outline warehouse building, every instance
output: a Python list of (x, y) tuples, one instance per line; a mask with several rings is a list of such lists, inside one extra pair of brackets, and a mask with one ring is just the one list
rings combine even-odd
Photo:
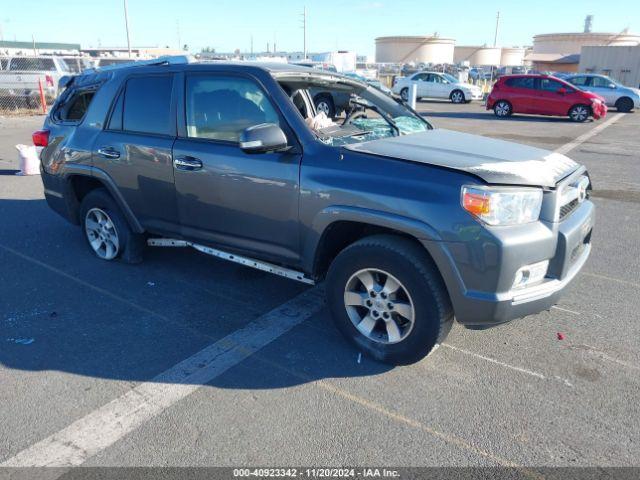
[(634, 46), (640, 44), (640, 36), (624, 31), (620, 33), (602, 33), (586, 31), (577, 33), (555, 33), (535, 35), (533, 39), (533, 51), (524, 58), (531, 63), (534, 69), (541, 71), (577, 72), (579, 67), (581, 48), (589, 46)]
[(596, 73), (607, 75), (625, 85), (636, 88), (640, 88), (640, 45), (634, 46), (588, 46), (582, 47), (580, 58), (579, 67), (579, 72)]

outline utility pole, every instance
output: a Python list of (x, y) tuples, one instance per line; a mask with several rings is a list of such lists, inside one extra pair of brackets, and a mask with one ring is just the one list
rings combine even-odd
[(128, 55), (130, 59), (132, 56), (129, 27), (128, 19), (127, 0), (123, 0), (124, 2), (124, 9), (125, 23), (127, 39)]
[(34, 35), (32, 33), (32, 42), (34, 54), (36, 56), (38, 55), (36, 47), (36, 44)]
[(254, 52), (253, 41), (253, 35), (251, 35), (250, 40), (250, 52), (252, 56)]
[(177, 37), (178, 45), (178, 49), (181, 50), (182, 50), (181, 40), (180, 27), (179, 19), (176, 19)]
[(497, 41), (499, 25), (500, 17), (500, 13), (499, 11), (497, 12), (496, 23), (494, 39), (494, 43), (493, 46), (496, 47), (497, 45)]
[(307, 58), (307, 42), (306, 27), (307, 21), (306, 6), (304, 6), (302, 16), (303, 39), (303, 55), (305, 61)]

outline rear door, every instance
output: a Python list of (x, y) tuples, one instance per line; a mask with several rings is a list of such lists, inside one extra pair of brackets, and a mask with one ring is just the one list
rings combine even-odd
[[(173, 147), (173, 156), (178, 207), (183, 236), (190, 239), (242, 251), (264, 258), (297, 262), (299, 258), (298, 204), (301, 151), (275, 103), (260, 82), (252, 76), (221, 72), (187, 73), (184, 77), (184, 91), (179, 95), (184, 107), (179, 108), (180, 134)], [(239, 136), (245, 128), (262, 123), (276, 123), (287, 133), (290, 145), (297, 145), (287, 152), (252, 154), (246, 153), (239, 148)]]
[(100, 133), (93, 147), (93, 157), (94, 166), (104, 171), (112, 178), (126, 202), (143, 226), (153, 232), (171, 234), (178, 231), (178, 218), (175, 194), (173, 168), (171, 153), (176, 134), (174, 82), (174, 75), (170, 73), (131, 76), (125, 81), (114, 103), (106, 129)]
[(450, 84), (446, 83), (444, 77), (438, 74), (432, 73), (429, 77), (429, 86), (432, 98), (448, 98), (450, 93)]
[(532, 77), (514, 77), (504, 80), (504, 87), (507, 91), (506, 99), (510, 102), (515, 113), (532, 113), (535, 109), (535, 104), (538, 99), (535, 87), (535, 79)]

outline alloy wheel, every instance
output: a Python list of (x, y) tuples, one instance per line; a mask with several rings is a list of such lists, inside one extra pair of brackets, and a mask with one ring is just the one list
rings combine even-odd
[(92, 208), (87, 213), (85, 217), (85, 232), (92, 248), (99, 257), (106, 260), (110, 260), (116, 257), (119, 251), (119, 237), (113, 221), (105, 211), (99, 208)]
[(328, 118), (330, 111), (330, 107), (326, 100), (322, 100), (320, 101), (319, 101), (316, 107), (316, 108), (319, 112), (323, 112)]
[(504, 117), (509, 115), (510, 111), (510, 107), (508, 103), (504, 102), (498, 102), (495, 107), (495, 113), (499, 116)]
[(415, 311), (413, 302), (407, 289), (396, 277), (380, 269), (367, 268), (359, 271), (352, 275), (346, 284), (344, 294), (344, 302), (349, 318), (358, 331), (368, 339), (378, 343), (387, 344), (393, 344), (403, 341), (412, 331), (415, 321)]
[(572, 119), (572, 120), (580, 122), (585, 121), (589, 114), (587, 107), (580, 105), (573, 108), (570, 114)]
[(451, 94), (451, 99), (453, 103), (463, 103), (464, 101), (464, 96), (462, 92), (456, 91)]

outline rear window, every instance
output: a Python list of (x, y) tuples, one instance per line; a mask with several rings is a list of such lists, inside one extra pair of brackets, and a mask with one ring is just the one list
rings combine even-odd
[(508, 87), (521, 88), (534, 89), (534, 77), (517, 77), (515, 78), (506, 79), (505, 83)]
[(53, 58), (17, 57), (11, 59), (10, 70), (15, 71), (56, 71), (55, 64)]
[(65, 97), (63, 93), (63, 98), (53, 114), (53, 118), (57, 121), (62, 122), (80, 122), (84, 117), (95, 94), (96, 88), (91, 89), (86, 89), (69, 94)]
[(135, 77), (128, 80), (125, 89), (122, 122), (122, 129), (127, 131), (153, 134), (168, 135), (172, 134), (171, 108), (172, 76), (168, 75), (161, 76)]

